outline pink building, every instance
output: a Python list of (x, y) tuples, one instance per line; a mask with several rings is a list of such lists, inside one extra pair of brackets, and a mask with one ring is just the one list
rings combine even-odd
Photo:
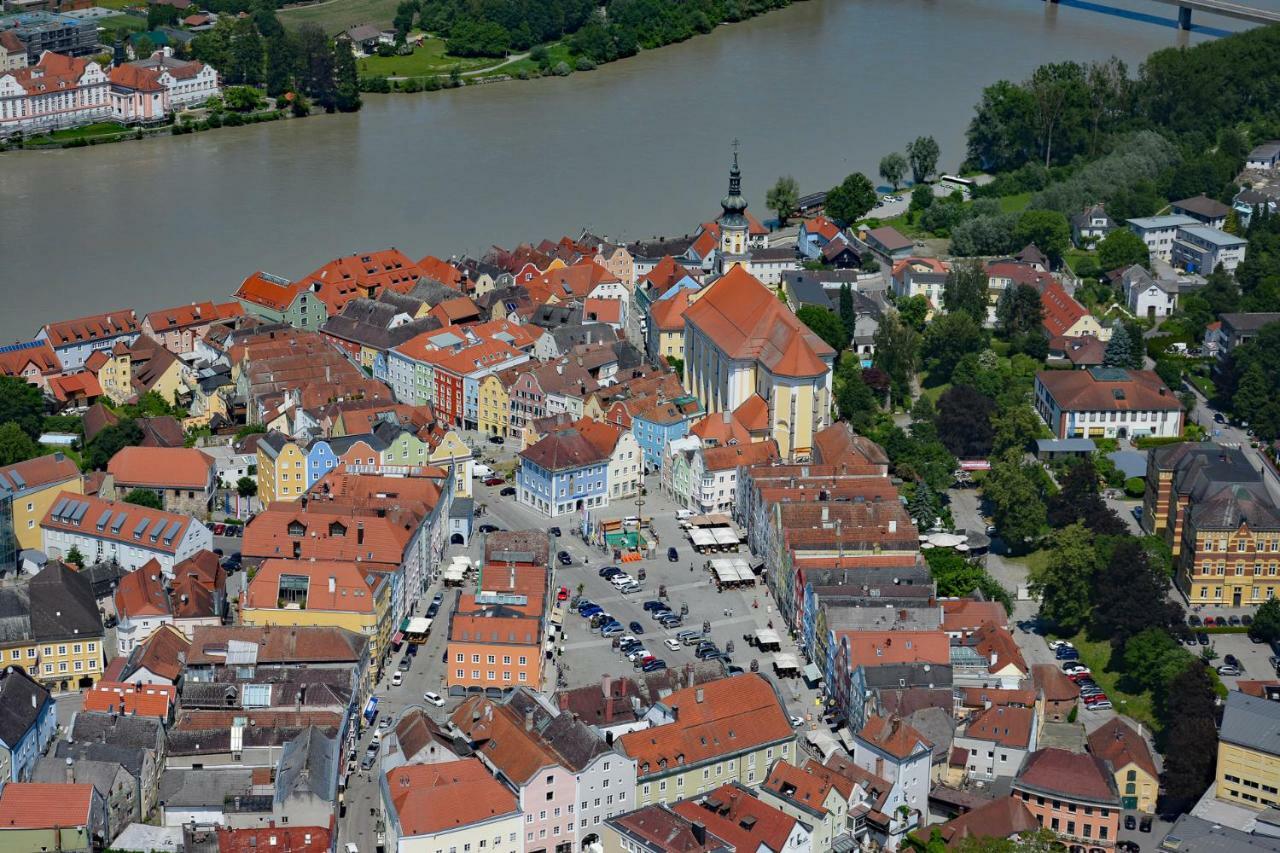
[(152, 69), (143, 68), (130, 64), (115, 66), (109, 72), (111, 104), (113, 116), (116, 120), (126, 123), (153, 123), (163, 121), (170, 112), (169, 91), (161, 82), (159, 73)]
[(110, 119), (112, 111), (108, 79), (102, 68), (91, 60), (44, 52), (36, 65), (0, 73), (0, 137), (21, 133), (36, 133), (77, 126)]

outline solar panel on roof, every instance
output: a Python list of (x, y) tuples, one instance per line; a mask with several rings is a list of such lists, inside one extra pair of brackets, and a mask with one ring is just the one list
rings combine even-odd
[(133, 538), (140, 538), (147, 526), (148, 522), (146, 518), (141, 518), (133, 530)]
[(69, 501), (67, 498), (60, 498), (55, 505), (51, 515), (55, 520), (59, 520)]
[(111, 531), (114, 535), (119, 533), (128, 515), (124, 512), (118, 512), (115, 517), (111, 525)]
[(89, 507), (89, 502), (77, 502), (74, 511), (71, 511), (71, 518), (74, 524), (79, 524), (86, 514)]
[(19, 489), (23, 488), (27, 485), (23, 476), (18, 471), (11, 471), (9, 476)]
[(173, 521), (169, 526), (164, 535), (163, 539), (166, 544), (170, 544), (181, 527), (183, 525), (178, 521)]
[(111, 516), (111, 509), (104, 509), (96, 522), (96, 526), (99, 531), (104, 530)]
[(150, 539), (154, 541), (158, 539), (165, 526), (165, 522), (163, 518), (156, 520), (149, 532)]
[(3, 473), (0, 473), (0, 488), (8, 489), (12, 489), (12, 485), (5, 477)]

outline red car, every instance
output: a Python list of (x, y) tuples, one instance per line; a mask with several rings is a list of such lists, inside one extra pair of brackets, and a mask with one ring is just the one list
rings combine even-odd
[(569, 595), (569, 591), (566, 586), (562, 586), (559, 590), (557, 597), (557, 601), (564, 601), (568, 599)]
[(490, 477), (483, 481), (486, 486), (499, 486), (505, 484), (505, 479), (498, 477)]
[(223, 535), (226, 528), (226, 525), (223, 523), (216, 523), (213, 525), (212, 532), (216, 535)]

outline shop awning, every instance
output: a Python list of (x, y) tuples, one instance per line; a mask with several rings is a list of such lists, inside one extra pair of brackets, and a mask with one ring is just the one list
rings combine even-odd
[(798, 660), (796, 656), (790, 653), (779, 653), (774, 655), (773, 665), (776, 669), (783, 670), (799, 670), (799, 665)]
[(429, 631), (432, 621), (431, 619), (424, 617), (415, 617), (410, 619), (405, 633), (414, 634), (425, 634)]
[(822, 674), (816, 664), (811, 663), (806, 665), (803, 671), (803, 675), (807, 680), (816, 682), (822, 680)]
[(444, 570), (443, 575), (443, 579), (449, 581), (461, 581), (465, 578), (466, 567), (458, 564), (453, 564)]
[(780, 644), (780, 636), (776, 630), (767, 628), (760, 628), (755, 633), (757, 642), (761, 644)]

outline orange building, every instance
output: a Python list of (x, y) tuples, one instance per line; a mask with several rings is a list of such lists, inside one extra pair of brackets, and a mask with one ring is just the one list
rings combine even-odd
[(1011, 795), (1029, 809), (1041, 826), (1054, 832), (1063, 842), (1091, 847), (1113, 848), (1117, 839), (1120, 825), (1121, 802), (1110, 766), (1098, 756), (1054, 748), (1046, 748), (1030, 754), (1016, 777)]

